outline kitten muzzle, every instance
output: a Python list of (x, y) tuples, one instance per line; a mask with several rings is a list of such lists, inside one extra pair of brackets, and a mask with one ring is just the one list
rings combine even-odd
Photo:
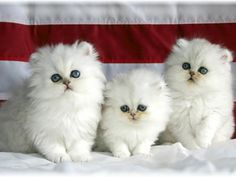
[(136, 115), (136, 113), (132, 113), (131, 111), (130, 115), (132, 118), (132, 120), (137, 120)]
[(65, 79), (64, 81), (63, 79), (63, 84), (67, 86), (70, 84), (70, 80)]
[(70, 81), (68, 80), (63, 80), (63, 84), (66, 86), (65, 90), (72, 90), (72, 89), (69, 84), (70, 84)]
[(195, 72), (191, 71), (189, 73), (191, 77), (195, 75)]
[(194, 79), (191, 77), (187, 80), (189, 81), (193, 81), (194, 83)]
[(195, 74), (195, 72), (191, 71), (189, 72), (190, 76), (190, 79), (189, 77), (188, 81), (195, 82), (194, 78), (193, 78)]

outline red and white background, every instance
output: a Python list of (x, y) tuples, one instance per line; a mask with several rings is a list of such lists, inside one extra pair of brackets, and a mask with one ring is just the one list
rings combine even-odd
[[(218, 43), (230, 49), (231, 51), (236, 52), (236, 5), (198, 4), (189, 5), (179, 4), (154, 4), (156, 3), (128, 4), (124, 3), (118, 4), (93, 4), (88, 4), (46, 5), (0, 5), (0, 100), (5, 100), (9, 98), (13, 89), (22, 83), (22, 80), (29, 76), (28, 62), (31, 54), (36, 48), (47, 44), (66, 43), (73, 43), (76, 39), (85, 40), (92, 43), (98, 51), (104, 67), (104, 71), (108, 79), (121, 72), (125, 72), (133, 68), (145, 66), (154, 68), (158, 71), (162, 72), (164, 62), (177, 38), (183, 37), (188, 38), (200, 37), (205, 38), (214, 43)], [(236, 64), (232, 63), (233, 72), (236, 73)]]
[[(0, 4), (0, 100), (6, 100), (11, 96), (12, 90), (18, 87), (30, 74), (28, 63), (30, 55), (38, 47), (48, 44), (67, 43), (65, 44), (73, 43), (76, 39), (85, 40), (93, 44), (98, 51), (106, 75), (109, 80), (119, 73), (124, 72), (137, 67), (146, 67), (153, 68), (162, 73), (165, 60), (177, 38), (185, 38), (190, 39), (196, 37), (205, 38), (214, 43), (220, 44), (228, 48), (236, 54), (236, 4), (183, 4), (131, 3), (115, 3), (111, 4), (99, 3), (101, 4), (92, 3), (84, 4), (40, 4), (36, 5), (18, 4)], [(166, 151), (166, 155), (176, 156), (180, 161), (186, 154), (185, 150), (181, 157), (177, 154), (182, 151), (178, 149), (177, 151)], [(236, 76), (236, 57), (232, 65), (232, 71)], [(192, 159), (183, 163), (187, 166)], [(185, 168), (177, 165), (176, 168)], [(159, 154), (162, 161), (164, 158)], [(197, 167), (201, 167), (201, 162)], [(217, 165), (212, 165), (217, 169)], [(2, 166), (0, 162), (0, 170)]]

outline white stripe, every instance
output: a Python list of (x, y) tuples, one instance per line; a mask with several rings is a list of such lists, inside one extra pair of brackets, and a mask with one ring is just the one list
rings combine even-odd
[(104, 4), (106, 3), (99, 4), (93, 3), (87, 4), (83, 3), (79, 4), (63, 4), (59, 5), (53, 4), (34, 4), (28, 5), (0, 4), (0, 22), (11, 22), (31, 25), (50, 24), (180, 24), (203, 23), (236, 23), (236, 4), (178, 4), (138, 3), (116, 3)]
[(148, 69), (152, 69), (156, 71), (161, 74), (162, 74), (164, 68), (164, 64), (160, 63), (148, 64), (127, 64), (121, 63), (123, 64), (118, 63), (120, 64), (103, 64), (103, 70), (108, 81), (112, 79), (112, 78), (118, 74), (125, 73), (133, 69), (138, 68), (143, 68), (143, 67)]
[[(0, 100), (4, 100), (9, 98), (11, 95), (12, 91), (18, 87), (23, 83), (24, 79), (28, 78), (30, 74), (29, 66), (28, 63), (24, 62), (10, 61), (0, 61)], [(118, 74), (122, 73), (127, 72), (133, 69), (143, 67), (150, 69), (156, 70), (158, 73), (162, 74), (164, 68), (164, 64), (162, 63), (148, 64), (125, 64), (121, 63), (123, 64), (103, 64), (103, 69), (106, 76), (108, 80), (110, 80), (115, 76)], [(232, 68), (233, 74), (235, 77), (236, 73), (236, 63), (232, 63)], [(234, 82), (234, 94), (236, 90), (236, 79)], [(236, 102), (236, 94), (235, 94), (234, 98)]]
[(9, 98), (10, 97), (13, 90), (22, 85), (24, 79), (28, 78), (30, 74), (29, 69), (28, 63), (23, 62), (11, 61), (0, 61), (0, 100), (4, 100)]

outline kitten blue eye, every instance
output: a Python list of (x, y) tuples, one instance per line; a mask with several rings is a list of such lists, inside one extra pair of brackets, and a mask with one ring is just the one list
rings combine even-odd
[(186, 62), (182, 64), (182, 68), (185, 70), (187, 70), (191, 69), (191, 65), (188, 63)]
[(138, 104), (137, 110), (143, 112), (147, 109), (147, 106), (140, 104), (139, 106)]
[(128, 112), (130, 110), (128, 106), (126, 105), (124, 105), (120, 107), (120, 110), (123, 112)]
[(208, 72), (208, 69), (204, 67), (200, 67), (198, 70), (198, 72), (199, 72), (204, 75)]
[(63, 78), (58, 74), (54, 74), (51, 76), (51, 80), (54, 82), (57, 82)]
[(70, 77), (76, 78), (80, 77), (80, 71), (76, 70), (72, 70), (74, 71), (71, 71)]

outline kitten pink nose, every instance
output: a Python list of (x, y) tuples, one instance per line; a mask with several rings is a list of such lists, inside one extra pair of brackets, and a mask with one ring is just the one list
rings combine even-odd
[(70, 81), (68, 80), (63, 80), (63, 84), (68, 86), (70, 83)]
[(190, 74), (191, 76), (195, 75), (195, 72), (191, 71), (190, 70)]
[(129, 114), (133, 117), (137, 114), (132, 112)]

